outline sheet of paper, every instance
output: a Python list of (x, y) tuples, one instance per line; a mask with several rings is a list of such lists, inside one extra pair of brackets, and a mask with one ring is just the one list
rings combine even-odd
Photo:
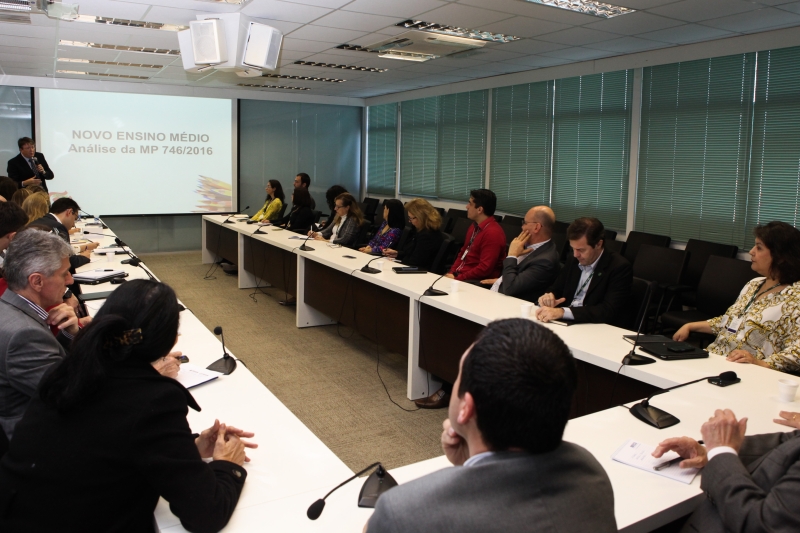
[(79, 280), (95, 280), (118, 275), (125, 273), (121, 270), (107, 269), (96, 269), (77, 273), (73, 277), (74, 279)]
[(185, 363), (181, 364), (177, 379), (185, 388), (189, 389), (212, 380), (213, 380), (224, 374), (206, 369), (190, 363)]
[(665, 477), (687, 484), (691, 483), (699, 471), (699, 469), (693, 468), (680, 468), (678, 463), (658, 471), (653, 469), (658, 465), (671, 460), (677, 458), (678, 454), (674, 452), (668, 452), (659, 458), (652, 457), (652, 452), (655, 450), (656, 446), (639, 442), (632, 439), (626, 442), (612, 455), (612, 459), (618, 462), (655, 474)]

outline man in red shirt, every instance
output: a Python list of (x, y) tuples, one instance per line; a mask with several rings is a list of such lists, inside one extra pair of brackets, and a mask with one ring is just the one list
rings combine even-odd
[(468, 218), (474, 222), (467, 232), (465, 241), (455, 261), (446, 277), (461, 281), (480, 280), (499, 277), (502, 271), (502, 264), (506, 254), (506, 238), (504, 232), (493, 216), (496, 208), (496, 196), (491, 190), (485, 189), (471, 190), (469, 202), (466, 207)]

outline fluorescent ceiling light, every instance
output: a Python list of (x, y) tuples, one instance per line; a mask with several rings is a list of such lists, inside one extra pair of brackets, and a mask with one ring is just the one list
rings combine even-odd
[(90, 15), (79, 15), (73, 20), (80, 22), (132, 27), (176, 32), (188, 29), (188, 26), (150, 22), (109, 17), (105, 17)]
[(266, 89), (272, 89), (295, 90), (299, 90), (308, 91), (312, 89), (304, 87), (296, 87), (286, 86), (272, 85), (264, 84), (266, 85), (256, 84), (243, 84), (241, 83), (236, 86), (246, 87), (250, 87)]
[(423, 54), (403, 52), (393, 50), (381, 53), (380, 52), (379, 57), (387, 59), (394, 59), (417, 62), (423, 62), (441, 57), (440, 56), (429, 54)]
[(519, 37), (465, 28), (443, 25), (410, 19), (396, 24), (396, 26), (405, 28), (434, 33), (467, 39), (491, 42), (506, 43), (521, 39)]
[(79, 71), (65, 70), (58, 70), (55, 72), (63, 74), (82, 75), (93, 76), (108, 77), (119, 78), (134, 79), (147, 80), (151, 78), (145, 76), (125, 75), (121, 74), (101, 73), (96, 73)]
[(299, 65), (317, 67), (335, 68), (348, 70), (380, 73), (388, 71), (390, 69), (380, 68), (366, 67), (351, 65), (330, 64), (328, 63), (314, 62), (298, 60), (294, 62), (295, 65)]
[(35, 0), (33, 3), (29, 0), (0, 0), (0, 9), (9, 11), (26, 12), (32, 12), (32, 5), (35, 5)]
[(155, 69), (160, 69), (164, 68), (164, 65), (142, 64), (119, 62), (72, 58), (58, 58), (57, 61), (62, 62), (67, 62), (89, 64), (105, 65), (112, 66), (131, 67)]
[(326, 82), (339, 83), (347, 81), (343, 79), (312, 77), (307, 76), (291, 75), (273, 74), (263, 73), (260, 77), (279, 79), (286, 79), (299, 80), (321, 82)]
[(635, 12), (636, 10), (628, 8), (591, 0), (521, 0), (527, 2), (564, 9), (595, 16), (603, 18), (612, 18), (617, 16)]
[(97, 43), (63, 40), (59, 40), (59, 46), (69, 46), (89, 48), (136, 52), (147, 53), (162, 55), (180, 56), (180, 50), (161, 49), (141, 47), (136, 47), (120, 45), (114, 45)]

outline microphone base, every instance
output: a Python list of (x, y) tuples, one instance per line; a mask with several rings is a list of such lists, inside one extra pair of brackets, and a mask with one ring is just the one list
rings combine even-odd
[(226, 220), (222, 223), (235, 223), (235, 221), (231, 220)]
[(423, 296), (444, 296), (449, 294), (445, 292), (437, 289), (428, 288), (423, 294)]
[(680, 420), (674, 416), (658, 408), (652, 406), (645, 402), (641, 402), (634, 405), (630, 408), (630, 412), (633, 416), (649, 425), (658, 429), (664, 429), (678, 424)]
[(299, 250), (304, 251), (314, 251), (314, 248), (312, 248), (304, 244), (298, 248)]
[(381, 270), (372, 267), (368, 267), (366, 266), (361, 269), (361, 272), (372, 274), (377, 274), (381, 273)]
[(231, 374), (237, 367), (237, 363), (235, 359), (227, 354), (224, 357), (219, 359), (207, 367), (208, 370), (219, 372), (225, 375)]
[(633, 366), (637, 366), (651, 364), (656, 362), (655, 359), (631, 351), (631, 352), (624, 357), (623, 362), (624, 365)]
[(374, 508), (379, 497), (388, 490), (398, 485), (395, 479), (380, 465), (377, 470), (370, 474), (362, 487), (359, 496), (358, 506), (365, 508)]

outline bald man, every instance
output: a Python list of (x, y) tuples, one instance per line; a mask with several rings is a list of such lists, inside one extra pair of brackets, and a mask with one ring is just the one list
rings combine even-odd
[(556, 218), (552, 209), (546, 206), (537, 206), (530, 209), (524, 217), (521, 234), (510, 243), (508, 255), (503, 262), (502, 274), (500, 278), (483, 280), (482, 284), (491, 286), (491, 290), (533, 302), (537, 300), (555, 280), (560, 270), (559, 254), (551, 237)]

